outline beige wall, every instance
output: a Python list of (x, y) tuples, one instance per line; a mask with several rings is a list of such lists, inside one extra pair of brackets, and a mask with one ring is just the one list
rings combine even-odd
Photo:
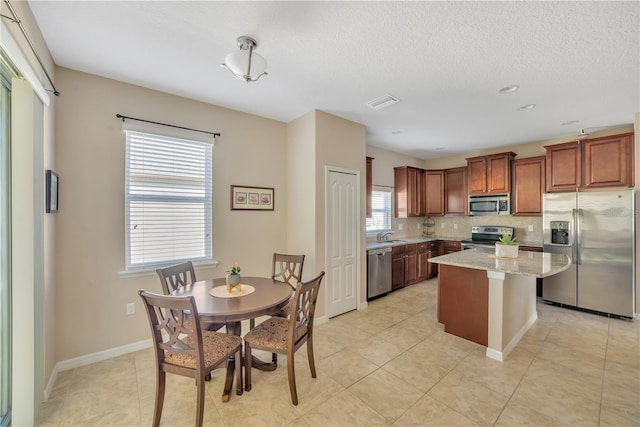
[[(60, 210), (57, 214), (56, 324), (57, 362), (149, 339), (148, 323), (137, 293), (140, 288), (162, 292), (155, 272), (141, 277), (120, 278), (118, 273), (124, 270), (124, 134), (121, 121), (115, 117), (116, 113), (139, 118), (222, 133), (213, 149), (214, 257), (221, 264), (216, 268), (195, 268), (199, 277), (221, 277), (231, 264), (238, 261), (245, 275), (270, 275), (272, 252), (287, 250), (287, 234), (286, 124), (174, 96), (63, 68), (57, 68), (57, 84), (64, 95), (58, 101), (56, 126), (56, 160), (60, 181)], [(271, 187), (275, 189), (275, 211), (230, 211), (230, 184)], [(136, 303), (136, 314), (127, 316), (125, 309), (128, 302)]]
[[(360, 173), (360, 201), (361, 207), (360, 224), (364, 224), (365, 216), (364, 205), (366, 199), (365, 190), (365, 155), (366, 139), (364, 126), (321, 111), (312, 111), (288, 124), (289, 182), (288, 186), (290, 202), (288, 231), (289, 248), (304, 248), (305, 257), (304, 279), (309, 280), (326, 268), (325, 191), (327, 166), (352, 170)], [(360, 302), (366, 301), (365, 249), (364, 225), (360, 229), (359, 269), (360, 273)], [(326, 315), (326, 290), (329, 285), (330, 278), (327, 273), (320, 290), (316, 312), (316, 316), (320, 318)]]
[[(316, 111), (316, 219), (315, 235), (316, 239), (316, 268), (318, 273), (320, 269), (326, 269), (326, 230), (325, 226), (326, 198), (326, 166), (358, 171), (360, 175), (360, 220), (359, 237), (360, 249), (359, 253), (360, 289), (359, 303), (366, 301), (366, 241), (365, 236), (366, 220), (366, 193), (365, 189), (366, 163), (366, 130), (364, 126), (321, 111)], [(321, 289), (319, 296), (319, 301), (325, 301), (329, 278), (329, 273), (324, 279), (328, 281)], [(326, 312), (325, 304), (318, 306), (318, 316), (324, 316)]]

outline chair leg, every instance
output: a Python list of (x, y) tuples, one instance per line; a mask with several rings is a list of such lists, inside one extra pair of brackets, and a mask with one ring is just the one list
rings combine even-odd
[(250, 322), (250, 330), (252, 330), (255, 326), (255, 318), (251, 318), (249, 322)]
[(272, 363), (276, 365), (277, 365), (277, 361), (278, 357), (277, 358), (277, 353), (272, 353)]
[(249, 343), (245, 341), (245, 348), (244, 352), (245, 360), (244, 364), (245, 370), (245, 391), (249, 392), (251, 389), (251, 372), (252, 368), (251, 357), (251, 348)]
[(293, 405), (297, 406), (298, 402), (296, 385), (295, 376), (295, 372), (294, 351), (288, 348), (287, 357), (287, 365), (289, 384), (290, 392)]
[(205, 382), (203, 377), (196, 379), (197, 393), (197, 405), (196, 422), (196, 426), (201, 427), (203, 424), (204, 399), (205, 395)]
[(312, 377), (312, 378), (316, 378), (316, 373), (314, 357), (313, 346), (313, 340), (312, 336), (309, 336), (307, 341), (306, 344), (308, 357), (309, 365)]
[(242, 373), (243, 369), (242, 350), (241, 346), (235, 354), (236, 384), (236, 395), (243, 395), (243, 377)]
[(156, 388), (156, 398), (154, 410), (153, 426), (155, 427), (159, 426), (162, 412), (165, 392), (166, 380), (166, 372), (159, 371), (156, 380), (157, 381)]

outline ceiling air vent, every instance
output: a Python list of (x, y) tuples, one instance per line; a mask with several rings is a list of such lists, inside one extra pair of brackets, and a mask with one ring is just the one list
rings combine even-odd
[(389, 94), (386, 94), (373, 100), (368, 102), (366, 105), (375, 110), (379, 110), (399, 102), (399, 99)]

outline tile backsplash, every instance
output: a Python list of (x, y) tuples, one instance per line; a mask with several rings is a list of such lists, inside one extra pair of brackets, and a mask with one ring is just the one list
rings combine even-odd
[[(451, 217), (432, 217), (428, 219), (434, 222), (434, 226), (428, 229), (435, 231), (435, 237), (450, 237), (467, 239), (471, 237), (471, 227), (479, 225), (486, 225), (507, 226), (514, 227), (516, 237), (520, 242), (534, 244), (542, 244), (542, 216), (529, 217), (511, 216), (453, 216)], [(424, 218), (408, 218), (404, 219), (392, 218), (393, 239), (413, 237), (419, 237), (423, 235), (425, 220)], [(532, 226), (533, 231), (529, 231), (529, 226)]]

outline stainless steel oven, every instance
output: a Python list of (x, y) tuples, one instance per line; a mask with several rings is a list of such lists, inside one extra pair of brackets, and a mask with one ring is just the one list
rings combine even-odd
[(471, 240), (461, 240), (461, 247), (463, 250), (470, 249), (478, 249), (486, 251), (493, 251), (495, 248), (495, 244), (503, 234), (514, 235), (514, 227), (494, 226), (474, 226), (472, 229)]
[(469, 196), (468, 202), (468, 213), (473, 216), (486, 215), (510, 215), (510, 196), (507, 194), (504, 195), (471, 196)]

